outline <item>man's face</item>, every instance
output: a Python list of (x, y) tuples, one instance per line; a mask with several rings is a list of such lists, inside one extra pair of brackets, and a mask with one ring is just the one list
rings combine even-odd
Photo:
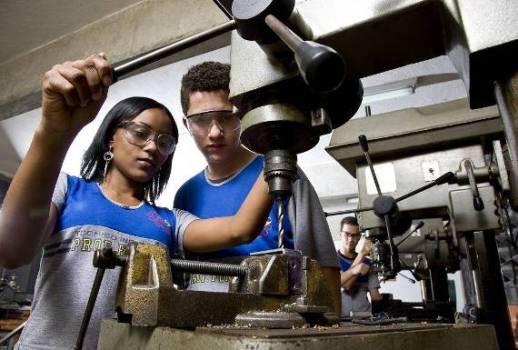
[(355, 225), (344, 224), (341, 231), (342, 245), (343, 250), (350, 253), (353, 253), (356, 246), (361, 236), (359, 232), (359, 227)]
[(189, 116), (196, 115), (210, 111), (231, 111), (233, 107), (228, 98), (228, 93), (223, 90), (215, 91), (198, 91), (190, 94), (189, 99), (190, 103), (185, 122), (193, 137), (197, 146), (203, 154), (209, 164), (222, 163), (229, 161), (240, 147), (239, 135), (240, 137), (240, 128), (226, 126), (232, 124), (222, 119), (228, 117), (222, 114), (220, 115), (216, 112), (211, 114), (212, 121), (202, 128), (197, 128), (196, 132), (191, 124), (194, 119), (189, 120)]

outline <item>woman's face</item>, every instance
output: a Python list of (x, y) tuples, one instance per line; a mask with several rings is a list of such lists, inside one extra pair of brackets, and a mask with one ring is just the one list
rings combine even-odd
[[(160, 171), (161, 167), (170, 155), (164, 151), (164, 147), (171, 138), (172, 127), (171, 120), (163, 110), (156, 108), (143, 111), (131, 121), (124, 123), (124, 127), (119, 127), (115, 132), (112, 143), (111, 142), (113, 155), (114, 154), (110, 171), (117, 171), (132, 181), (144, 183), (148, 182)], [(136, 133), (136, 136), (140, 137), (149, 133), (148, 142), (135, 142), (130, 132)], [(168, 136), (160, 136), (163, 134)]]

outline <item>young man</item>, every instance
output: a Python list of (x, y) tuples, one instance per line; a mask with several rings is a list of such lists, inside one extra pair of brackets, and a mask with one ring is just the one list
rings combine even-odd
[(341, 222), (341, 247), (337, 252), (341, 268), (342, 306), (342, 317), (350, 317), (352, 312), (364, 311), (368, 312), (371, 311), (371, 306), (367, 297), (367, 292), (370, 294), (371, 300), (381, 300), (382, 296), (379, 292), (379, 282), (376, 274), (370, 271), (370, 260), (366, 258), (369, 254), (371, 248), (370, 243), (367, 239), (360, 252), (356, 253), (355, 249), (361, 236), (360, 235), (358, 223), (355, 217), (344, 217)]
[[(262, 176), (263, 158), (251, 152), (242, 146), (239, 139), (240, 133), (240, 116), (233, 111), (233, 106), (228, 98), (229, 94), (230, 65), (215, 62), (204, 62), (189, 69), (182, 79), (181, 94), (181, 103), (185, 115), (184, 123), (208, 162), (208, 167), (186, 182), (179, 190), (175, 199), (174, 207), (187, 210), (201, 218), (205, 218), (235, 213), (251, 188), (258, 176)], [(339, 268), (331, 235), (316, 193), (300, 168), (298, 178), (293, 184), (293, 195), (287, 205), (288, 215), (285, 216), (285, 247), (299, 249), (306, 255), (317, 260), (324, 269), (329, 282), (336, 294), (336, 311), (339, 311)], [(254, 252), (277, 248), (277, 206), (274, 205), (264, 228), (253, 242), (237, 246), (214, 253), (188, 257), (203, 260), (235, 263)], [(194, 275), (190, 279), (190, 290), (228, 291), (228, 278)]]

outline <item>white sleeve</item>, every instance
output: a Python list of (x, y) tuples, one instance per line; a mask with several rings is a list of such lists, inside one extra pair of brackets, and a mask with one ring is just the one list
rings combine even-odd
[(68, 182), (67, 174), (63, 172), (60, 172), (56, 184), (53, 194), (52, 198), (52, 202), (56, 207), (60, 212), (65, 201), (67, 192)]
[(177, 248), (179, 252), (182, 256), (185, 256), (185, 253), (183, 245), (185, 231), (188, 225), (192, 222), (199, 219), (199, 218), (192, 214), (186, 211), (174, 208), (172, 209), (173, 213), (175, 216), (176, 227), (175, 228), (175, 236), (177, 244)]

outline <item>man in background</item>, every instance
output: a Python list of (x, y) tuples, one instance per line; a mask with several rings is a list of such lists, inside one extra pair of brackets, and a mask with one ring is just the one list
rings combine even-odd
[(382, 296), (379, 292), (379, 282), (376, 273), (370, 272), (370, 259), (368, 258), (371, 248), (371, 243), (367, 239), (357, 254), (356, 249), (361, 236), (359, 230), (359, 226), (356, 218), (351, 216), (342, 218), (340, 226), (341, 228), (341, 246), (337, 253), (340, 264), (341, 270), (342, 304), (342, 317), (350, 317), (352, 312), (371, 312), (371, 305), (367, 297), (369, 292), (371, 300), (381, 300)]

